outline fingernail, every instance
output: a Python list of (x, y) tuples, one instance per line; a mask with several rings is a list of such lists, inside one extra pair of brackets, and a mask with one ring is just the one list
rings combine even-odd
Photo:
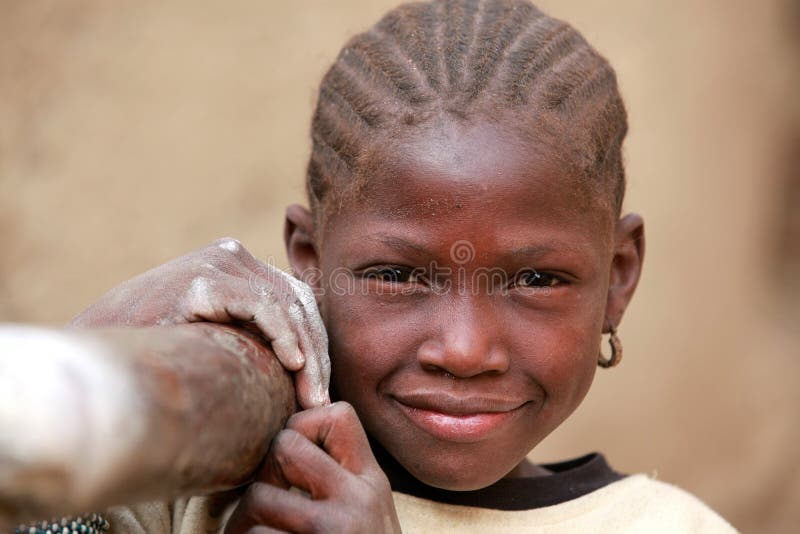
[(305, 362), (305, 358), (303, 352), (298, 348), (295, 354), (295, 358), (294, 358), (296, 366), (299, 368), (304, 366)]
[(317, 392), (316, 398), (319, 405), (328, 405), (331, 403), (329, 393), (327, 389), (322, 386), (319, 386)]

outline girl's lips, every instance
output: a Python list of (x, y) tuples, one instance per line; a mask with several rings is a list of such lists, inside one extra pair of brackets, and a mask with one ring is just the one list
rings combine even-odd
[(471, 443), (483, 440), (491, 435), (520, 414), (525, 404), (503, 411), (492, 411), (469, 413), (448, 413), (434, 409), (413, 407), (395, 399), (393, 399), (407, 418), (420, 429), (436, 438), (446, 441), (461, 443)]

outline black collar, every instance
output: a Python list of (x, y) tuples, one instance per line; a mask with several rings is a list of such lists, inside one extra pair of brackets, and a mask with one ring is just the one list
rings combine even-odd
[(541, 465), (554, 474), (532, 478), (514, 478), (502, 479), (487, 487), (471, 491), (455, 491), (445, 490), (426, 485), (415, 478), (378, 444), (371, 442), (377, 460), (390, 480), (392, 490), (417, 497), (446, 504), (487, 508), (510, 511), (526, 510), (559, 504), (587, 494), (625, 477), (611, 469), (601, 453), (593, 453), (577, 458), (556, 463)]

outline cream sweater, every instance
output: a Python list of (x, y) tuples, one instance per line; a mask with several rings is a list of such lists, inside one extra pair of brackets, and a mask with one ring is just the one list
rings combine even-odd
[[(400, 522), (404, 532), (515, 533), (525, 532), (549, 534), (564, 533), (621, 532), (650, 533), (735, 533), (734, 528), (694, 496), (676, 487), (640, 474), (626, 477), (580, 497), (551, 506), (519, 511), (510, 511), (444, 504), (396, 492), (394, 498)], [(112, 533), (139, 534), (191, 534), (220, 532), (236, 504), (235, 497), (221, 503), (220, 497), (195, 497), (170, 503), (152, 503), (112, 509), (108, 514)]]

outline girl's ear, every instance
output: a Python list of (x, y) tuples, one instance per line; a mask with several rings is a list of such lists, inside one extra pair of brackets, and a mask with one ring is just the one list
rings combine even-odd
[(316, 244), (314, 240), (314, 225), (313, 216), (309, 210), (301, 205), (294, 204), (287, 207), (284, 232), (284, 238), (288, 257), (294, 276), (310, 285), (314, 289), (319, 289), (320, 280), (319, 271), (319, 259)]
[(607, 300), (605, 321), (602, 332), (608, 333), (610, 324), (617, 328), (621, 320), (624, 312), (633, 295), (640, 277), (645, 249), (644, 223), (642, 217), (637, 214), (627, 214), (616, 223), (614, 253), (611, 267)]

